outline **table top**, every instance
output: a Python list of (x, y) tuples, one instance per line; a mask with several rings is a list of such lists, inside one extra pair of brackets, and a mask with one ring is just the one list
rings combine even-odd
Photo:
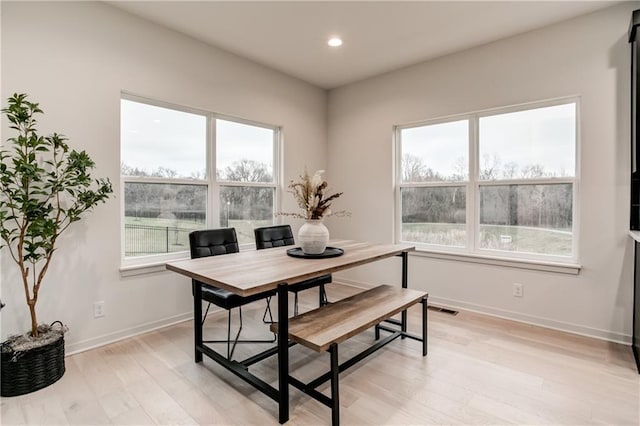
[(172, 262), (166, 264), (167, 269), (229, 291), (245, 297), (275, 288), (282, 283), (290, 285), (316, 277), (394, 256), (403, 252), (413, 251), (416, 247), (406, 244), (377, 244), (347, 240), (332, 240), (328, 245), (344, 249), (344, 256), (324, 259), (304, 259), (287, 256), (286, 252), (291, 246), (260, 250), (253, 250), (244, 252)]

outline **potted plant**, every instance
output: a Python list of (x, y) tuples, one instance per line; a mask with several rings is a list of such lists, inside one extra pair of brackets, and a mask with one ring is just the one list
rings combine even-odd
[(329, 195), (328, 184), (322, 177), (323, 170), (318, 170), (311, 177), (305, 167), (304, 173), (300, 177), (300, 181), (290, 181), (288, 192), (292, 193), (302, 213), (279, 213), (281, 215), (304, 219), (305, 222), (298, 231), (298, 241), (304, 254), (316, 255), (324, 253), (329, 239), (329, 231), (323, 223), (323, 219), (330, 216), (349, 216), (348, 212), (344, 211), (332, 212), (331, 207), (332, 201), (341, 196), (344, 192), (340, 192)]
[(54, 255), (59, 237), (73, 223), (81, 219), (83, 214), (101, 202), (105, 202), (113, 191), (109, 179), (92, 179), (90, 173), (96, 164), (85, 151), (79, 152), (69, 148), (66, 137), (56, 133), (45, 137), (38, 135), (35, 115), (43, 113), (38, 104), (28, 101), (26, 94), (15, 94), (8, 99), (8, 107), (2, 109), (16, 135), (8, 139), (5, 147), (0, 150), (0, 249), (6, 250), (19, 269), (20, 278), (31, 320), (31, 330), (23, 335), (10, 337), (1, 345), (1, 396), (12, 396), (31, 392), (49, 385), (64, 375), (64, 327), (58, 321), (58, 327), (38, 323), (36, 312), (39, 292)]

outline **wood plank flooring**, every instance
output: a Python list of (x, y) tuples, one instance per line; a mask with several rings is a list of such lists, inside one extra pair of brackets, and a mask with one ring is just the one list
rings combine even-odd
[[(419, 341), (397, 340), (341, 375), (341, 421), (345, 425), (471, 424), (640, 425), (640, 382), (629, 347), (467, 312), (454, 316), (429, 310), (429, 355), (423, 359)], [(66, 358), (66, 375), (56, 384), (32, 394), (0, 400), (1, 425), (87, 425), (102, 424), (135, 425), (278, 425), (277, 404), (206, 358), (202, 364), (193, 363), (192, 322), (180, 324)], [(291, 413), (288, 425), (330, 425), (330, 409), (291, 387)], [(295, 345), (290, 352), (292, 375), (306, 381), (328, 370), (328, 355)], [(258, 302), (245, 309), (243, 337), (269, 337), (268, 327), (260, 322), (265, 303)], [(358, 352), (373, 340), (373, 331), (369, 330), (340, 345), (340, 358), (344, 359)], [(211, 314), (205, 325), (205, 336), (222, 336), (226, 331), (226, 312)], [(275, 385), (277, 378), (276, 359), (272, 358), (252, 367), (252, 371)], [(362, 290), (333, 283), (327, 287), (329, 301), (345, 297)], [(301, 311), (314, 307), (318, 294), (313, 290), (301, 293)], [(409, 310), (410, 331), (420, 332), (419, 304)], [(251, 345), (239, 345), (236, 351), (239, 360), (256, 350)], [(328, 392), (328, 383), (319, 390)]]

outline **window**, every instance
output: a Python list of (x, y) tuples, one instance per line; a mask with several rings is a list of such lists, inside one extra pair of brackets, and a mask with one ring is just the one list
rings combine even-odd
[(277, 155), (279, 131), (276, 127), (221, 116), (211, 113), (154, 102), (124, 94), (121, 103), (121, 169), (123, 192), (123, 255), (126, 260), (154, 255), (173, 259), (172, 253), (178, 253), (181, 258), (189, 249), (188, 235), (191, 231), (211, 227), (235, 227), (240, 244), (253, 244), (253, 227), (273, 224), (277, 186)]
[(399, 240), (413, 243), (424, 249), (536, 259), (563, 260), (576, 259), (576, 238), (574, 226), (576, 193), (577, 100), (573, 99), (476, 113), (454, 118), (396, 127), (397, 168), (397, 233)]
[(235, 227), (240, 243), (254, 243), (254, 227), (272, 225), (274, 215), (274, 201), (276, 189), (274, 174), (274, 159), (275, 133), (274, 129), (220, 119), (215, 119), (216, 135), (216, 178), (219, 190), (218, 203), (220, 207), (218, 223), (222, 226)]

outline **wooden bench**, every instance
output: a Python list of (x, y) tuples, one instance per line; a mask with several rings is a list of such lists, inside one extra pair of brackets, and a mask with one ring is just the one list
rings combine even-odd
[[(423, 357), (427, 355), (427, 293), (411, 289), (381, 285), (336, 302), (302, 314), (289, 320), (289, 339), (316, 351), (320, 352), (328, 350), (330, 354), (330, 371), (310, 382), (304, 383), (289, 375), (289, 383), (332, 409), (332, 425), (339, 426), (339, 392), (338, 377), (340, 373), (377, 350), (399, 337), (408, 337), (422, 342)], [(372, 327), (376, 327), (375, 331), (376, 343), (340, 365), (338, 361), (338, 344)], [(404, 311), (418, 302), (422, 303), (422, 336), (416, 336), (407, 332), (405, 314), (402, 322), (390, 319), (395, 315)], [(331, 380), (331, 394), (330, 398), (315, 389), (327, 380)], [(385, 320), (400, 326), (399, 330), (379, 324)], [(389, 336), (380, 340), (380, 330), (391, 332)], [(278, 324), (271, 324), (272, 332), (277, 332)]]

